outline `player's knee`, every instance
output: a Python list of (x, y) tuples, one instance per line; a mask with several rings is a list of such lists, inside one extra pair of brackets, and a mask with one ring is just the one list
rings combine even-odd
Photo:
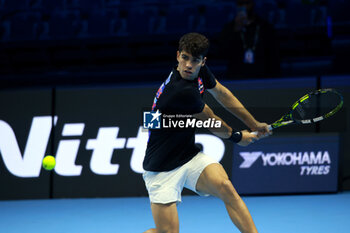
[(222, 180), (224, 181), (221, 181), (221, 189), (223, 194), (230, 193), (232, 192), (233, 186), (230, 180), (226, 179)]
[(237, 198), (236, 192), (230, 180), (226, 179), (225, 179), (221, 182), (220, 193), (221, 199), (226, 202), (226, 201), (230, 201)]

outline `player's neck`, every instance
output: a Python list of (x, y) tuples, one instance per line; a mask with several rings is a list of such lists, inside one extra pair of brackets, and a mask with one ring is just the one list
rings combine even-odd
[(180, 71), (178, 67), (176, 69), (178, 72), (180, 77), (185, 80), (192, 81), (198, 78), (199, 77), (194, 76), (196, 77), (184, 77), (182, 76)]

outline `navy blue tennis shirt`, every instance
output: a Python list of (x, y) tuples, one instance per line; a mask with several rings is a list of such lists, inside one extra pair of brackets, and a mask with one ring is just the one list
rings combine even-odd
[[(157, 93), (152, 109), (154, 111), (158, 110), (163, 114), (187, 114), (189, 115), (199, 113), (204, 109), (205, 104), (203, 100), (204, 90), (214, 88), (216, 85), (216, 79), (207, 66), (206, 65), (201, 68), (197, 79), (191, 80), (187, 80), (182, 78), (176, 68), (173, 68), (172, 72), (166, 81), (162, 84)], [(150, 134), (147, 146), (146, 153), (143, 163), (144, 170), (149, 171), (170, 171), (186, 163), (190, 160), (200, 151), (199, 147), (195, 145), (195, 128), (184, 128), (180, 130), (158, 129), (150, 130)]]

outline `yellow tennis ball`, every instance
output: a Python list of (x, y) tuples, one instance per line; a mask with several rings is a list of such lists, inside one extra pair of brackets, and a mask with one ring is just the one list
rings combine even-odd
[(47, 156), (45, 156), (42, 162), (43, 168), (47, 170), (51, 170), (54, 169), (54, 168), (56, 164), (55, 158), (53, 156), (49, 155)]

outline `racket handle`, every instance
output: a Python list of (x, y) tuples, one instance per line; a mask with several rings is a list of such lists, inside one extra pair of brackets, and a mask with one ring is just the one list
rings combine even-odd
[[(251, 134), (256, 135), (258, 135), (258, 131), (253, 131), (255, 132), (251, 132)], [(268, 126), (269, 131), (273, 131), (271, 130), (273, 129), (271, 125), (268, 125)]]

